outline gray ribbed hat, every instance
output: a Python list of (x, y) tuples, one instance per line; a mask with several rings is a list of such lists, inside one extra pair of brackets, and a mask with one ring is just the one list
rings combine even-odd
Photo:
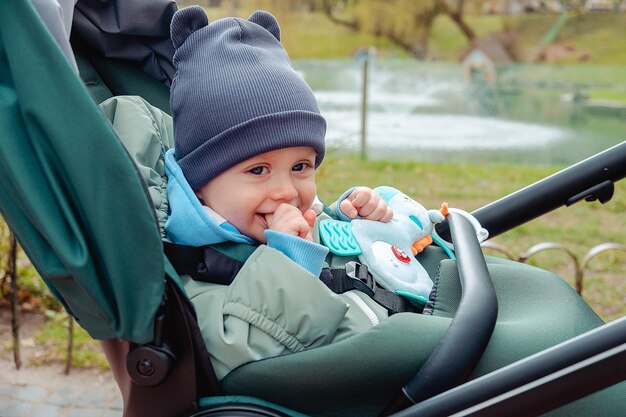
[(174, 125), (175, 149), (176, 159), (192, 189), (196, 190), (229, 168), (258, 154), (287, 147), (306, 146), (314, 148), (317, 153), (316, 166), (320, 165), (325, 153), (324, 138), (327, 125), (320, 112), (312, 91), (299, 74), (292, 68), (287, 55), (280, 42), (280, 31), (277, 20), (268, 12), (256, 11), (249, 19), (227, 18), (210, 23), (202, 7), (193, 6), (176, 11), (171, 24), (171, 37), (176, 49), (174, 60), (176, 72), (171, 88), (171, 106)]

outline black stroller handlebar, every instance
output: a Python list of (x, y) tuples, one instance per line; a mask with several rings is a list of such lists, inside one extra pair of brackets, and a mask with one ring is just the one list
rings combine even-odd
[[(569, 206), (581, 200), (592, 201), (597, 200), (603, 203), (609, 201), (613, 195), (614, 183), (626, 177), (626, 141), (623, 142), (539, 181), (493, 202), (471, 213), (489, 233), (489, 238), (494, 237), (551, 211), (562, 206)], [(450, 239), (447, 221), (437, 225), (437, 233), (446, 240)]]
[[(448, 218), (453, 239), (462, 291), (460, 303), (449, 328), (437, 346), (412, 380), (403, 388), (402, 392), (381, 415), (388, 415), (424, 400), (463, 383), (468, 379), (484, 352), (493, 332), (497, 318), (498, 308), (496, 295), (486, 263), (471, 223), (461, 215), (456, 213), (448, 213)], [(454, 358), (454, 366), (450, 366), (450, 358)]]

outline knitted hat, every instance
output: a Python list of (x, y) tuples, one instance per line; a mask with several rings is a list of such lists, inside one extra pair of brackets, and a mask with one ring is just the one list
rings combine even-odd
[(311, 147), (317, 152), (316, 167), (321, 163), (325, 153), (324, 139), (326, 126), (312, 91), (299, 74), (292, 68), (288, 57), (280, 42), (280, 30), (275, 17), (265, 11), (257, 11), (247, 20), (236, 18), (226, 18), (210, 23), (202, 7), (193, 6), (176, 11), (171, 24), (171, 37), (176, 49), (174, 60), (176, 72), (171, 88), (171, 106), (174, 125), (175, 156), (191, 188), (196, 191), (209, 181), (231, 167), (258, 154), (287, 147)]

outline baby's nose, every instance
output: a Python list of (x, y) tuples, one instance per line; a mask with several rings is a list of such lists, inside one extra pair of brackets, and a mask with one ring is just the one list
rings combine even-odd
[(290, 203), (294, 201), (298, 196), (298, 192), (293, 182), (289, 179), (283, 179), (276, 181), (272, 191), (272, 195), (271, 195), (274, 200), (278, 200), (284, 202)]

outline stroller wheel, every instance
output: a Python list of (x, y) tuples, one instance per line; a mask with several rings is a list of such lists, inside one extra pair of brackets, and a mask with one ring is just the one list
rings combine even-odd
[(229, 404), (224, 404), (212, 407), (209, 409), (202, 410), (186, 417), (289, 417), (289, 415), (277, 410), (260, 405), (250, 404), (231, 403)]

